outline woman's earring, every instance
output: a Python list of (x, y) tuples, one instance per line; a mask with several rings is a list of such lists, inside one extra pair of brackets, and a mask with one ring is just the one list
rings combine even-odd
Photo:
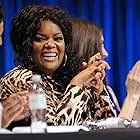
[(32, 63), (33, 61), (33, 59), (31, 55), (30, 54), (29, 58)]
[(64, 59), (64, 63), (63, 66), (65, 66), (67, 62), (67, 54), (65, 53)]

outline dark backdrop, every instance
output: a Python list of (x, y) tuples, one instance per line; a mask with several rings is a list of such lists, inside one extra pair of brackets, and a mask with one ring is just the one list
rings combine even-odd
[(102, 27), (104, 31), (105, 41), (105, 46), (109, 52), (109, 56), (107, 59), (111, 66), (111, 70), (107, 72), (109, 83), (114, 90), (118, 98), (121, 106), (126, 95), (125, 81), (126, 77), (129, 70), (140, 57), (140, 4), (140, 0), (0, 0), (3, 5), (5, 13), (5, 20), (4, 18), (5, 25), (4, 36), (3, 34), (4, 39), (4, 43), (0, 50), (0, 77), (9, 70), (14, 67), (14, 55), (10, 41), (9, 37), (9, 33), (11, 21), (14, 16), (18, 14), (22, 7), (29, 4), (38, 4), (55, 5), (60, 7), (68, 11), (71, 16), (80, 17), (84, 19), (87, 19), (94, 22)]

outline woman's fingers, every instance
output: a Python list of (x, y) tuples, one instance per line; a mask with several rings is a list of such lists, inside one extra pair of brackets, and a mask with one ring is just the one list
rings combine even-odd
[(135, 81), (139, 83), (140, 83), (140, 61), (138, 61), (133, 67), (131, 71), (130, 70), (127, 76), (126, 83), (127, 85), (128, 81)]
[(103, 82), (104, 76), (103, 75), (105, 74), (105, 70), (103, 74), (103, 72), (101, 73), (102, 72), (98, 72), (94, 75), (93, 80), (92, 80), (90, 85), (93, 85), (90, 87), (92, 87), (97, 91), (95, 92), (101, 93), (103, 89)]
[(26, 91), (21, 91), (15, 94), (17, 95), (17, 94), (21, 96), (25, 96), (28, 97), (28, 90), (24, 90)]
[(140, 61), (138, 61), (133, 67), (132, 69), (127, 76), (126, 83), (127, 90), (128, 94), (135, 97), (135, 98), (139, 98), (140, 96), (140, 92), (139, 94), (140, 88)]
[(14, 121), (16, 121), (26, 118), (28, 115), (29, 117), (30, 112), (29, 114), (29, 105), (28, 98), (25, 96), (21, 96), (22, 100), (23, 111), (21, 112), (19, 116), (14, 119)]
[(83, 70), (72, 79), (70, 83), (74, 85), (77, 85), (81, 87), (85, 84), (89, 82), (87, 81), (91, 81), (93, 78), (93, 76), (92, 76), (95, 71), (97, 71), (98, 67), (97, 67), (92, 64), (92, 65), (89, 66)]
[(18, 121), (24, 119), (30, 115), (29, 111), (29, 107), (24, 108), (26, 107), (24, 107), (22, 112), (14, 119), (14, 121)]
[(98, 83), (103, 80), (105, 76), (105, 69), (109, 67), (108, 63), (107, 63), (104, 61), (99, 61), (101, 62), (96, 62), (96, 64), (94, 63), (89, 65), (77, 75), (72, 79), (71, 84), (76, 85), (83, 87), (83, 86), (86, 87), (92, 87), (93, 84), (92, 83), (93, 80), (98, 81), (100, 81), (95, 83), (97, 84), (96, 86), (98, 89)]
[(88, 63), (84, 62), (82, 64), (82, 68), (84, 69), (79, 75), (81, 76), (74, 78), (77, 80), (76, 84), (80, 83), (82, 83), (78, 85), (82, 86), (81, 85), (88, 88), (92, 87), (97, 91), (102, 92), (103, 88), (103, 79), (104, 79), (106, 74), (105, 71), (106, 69), (110, 69), (110, 68), (109, 64), (105, 61), (103, 59), (100, 53), (98, 53), (96, 54), (89, 59)]
[(20, 96), (16, 95), (15, 97), (15, 95), (11, 95), (8, 99), (3, 102), (2, 103), (5, 110), (10, 110), (8, 109), (12, 108), (17, 104), (21, 102)]
[(100, 53), (95, 54), (94, 56), (90, 57), (90, 58), (88, 62), (89, 63), (83, 62), (82, 63), (82, 69), (84, 69), (90, 66), (91, 65), (95, 65), (93, 66), (100, 68), (97, 70), (101, 71), (106, 69), (110, 69), (110, 67), (108, 63), (102, 59), (102, 57)]
[(8, 98), (2, 103), (3, 105), (4, 110), (3, 113), (3, 126), (6, 128), (11, 122), (23, 119), (27, 117), (28, 116), (29, 116), (28, 98), (28, 94), (27, 94), (28, 92), (26, 91), (24, 92), (19, 92), (15, 94), (12, 95)]
[(110, 68), (109, 64), (105, 61), (101, 61), (101, 62), (98, 66), (99, 70), (102, 71), (100, 70), (110, 69)]
[(96, 67), (98, 67), (98, 71), (101, 71), (106, 69), (110, 69), (111, 68), (109, 64), (105, 61), (103, 60), (99, 60), (101, 61), (97, 61), (92, 64), (88, 65), (88, 66), (93, 65)]
[(90, 57), (89, 62), (88, 60), (88, 64), (92, 64), (96, 62), (97, 61), (101, 60), (102, 58), (101, 54), (99, 53), (95, 54), (94, 56)]
[[(23, 111), (23, 107), (20, 101), (20, 99), (16, 98), (14, 98), (10, 97), (10, 98), (8, 101), (7, 103), (7, 101), (3, 102), (3, 109), (4, 107), (3, 114), (3, 127), (5, 128), (13, 121), (14, 121), (15, 118)], [(11, 101), (11, 103), (9, 103), (10, 100), (11, 98), (12, 103)]]

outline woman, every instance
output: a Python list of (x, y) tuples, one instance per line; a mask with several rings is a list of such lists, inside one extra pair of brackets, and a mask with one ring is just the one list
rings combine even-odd
[[(3, 127), (11, 129), (18, 125), (30, 125), (29, 119), (28, 96), (28, 90), (32, 85), (31, 79), (33, 74), (40, 74), (42, 78), (42, 85), (46, 94), (47, 100), (46, 117), (46, 121), (48, 125), (77, 125), (82, 124), (88, 119), (97, 119), (114, 116), (114, 110), (109, 100), (107, 100), (107, 95), (104, 99), (97, 95), (95, 91), (90, 89), (92, 81), (98, 72), (104, 73), (104, 69), (108, 67), (107, 63), (101, 60), (99, 55), (94, 59), (98, 59), (97, 63), (91, 64), (86, 68), (73, 77), (74, 70), (77, 70), (77, 66), (74, 64), (78, 64), (75, 54), (71, 51), (72, 33), (72, 26), (68, 16), (64, 11), (58, 8), (37, 5), (33, 6), (28, 6), (21, 10), (18, 16), (15, 17), (12, 23), (11, 36), (11, 40), (13, 44), (14, 49), (16, 58), (15, 61), (17, 66), (3, 77), (0, 82), (0, 98), (4, 108), (3, 115)], [(91, 116), (91, 110), (94, 111), (94, 115)], [(96, 105), (96, 110), (94, 109), (94, 105)], [(92, 106), (92, 109), (88, 109)]]
[[(100, 28), (96, 25), (92, 23), (85, 20), (80, 19), (76, 18), (75, 18), (73, 19), (72, 20), (72, 26), (73, 30), (72, 31), (73, 40), (72, 51), (76, 51), (77, 56), (84, 65), (92, 60), (92, 56), (93, 56), (99, 52), (101, 53), (102, 59), (103, 59), (109, 55), (104, 47), (104, 39), (103, 34), (101, 28)], [(101, 93), (103, 89), (104, 84), (105, 86), (105, 87), (108, 91), (108, 93), (112, 101), (115, 105), (115, 107), (117, 115), (119, 114), (120, 109), (118, 101), (113, 91), (110, 86), (107, 85), (107, 82), (106, 77), (103, 82), (100, 80), (100, 76), (98, 81), (97, 79), (97, 83), (94, 84), (94, 85), (96, 92)], [(84, 60), (84, 64), (83, 62)]]

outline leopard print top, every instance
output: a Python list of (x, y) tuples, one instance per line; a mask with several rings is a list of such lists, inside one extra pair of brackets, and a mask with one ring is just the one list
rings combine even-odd
[[(111, 101), (106, 90), (106, 89), (99, 95), (94, 92), (94, 91), (90, 89), (86, 89), (73, 85), (68, 85), (64, 93), (63, 93), (59, 91), (58, 90), (59, 83), (58, 85), (54, 80), (47, 76), (43, 76), (42, 79), (42, 83), (41, 83), (45, 91), (47, 99), (46, 117), (46, 121), (48, 125), (78, 125), (82, 124), (87, 120), (91, 120), (91, 121), (104, 118), (117, 116), (116, 115), (113, 104)], [(18, 66), (3, 76), (0, 81), (0, 101), (6, 100), (11, 94), (16, 94), (17, 92), (27, 90), (31, 87), (32, 83), (31, 78), (33, 74), (34, 73), (30, 70), (21, 68), (22, 67)]]

